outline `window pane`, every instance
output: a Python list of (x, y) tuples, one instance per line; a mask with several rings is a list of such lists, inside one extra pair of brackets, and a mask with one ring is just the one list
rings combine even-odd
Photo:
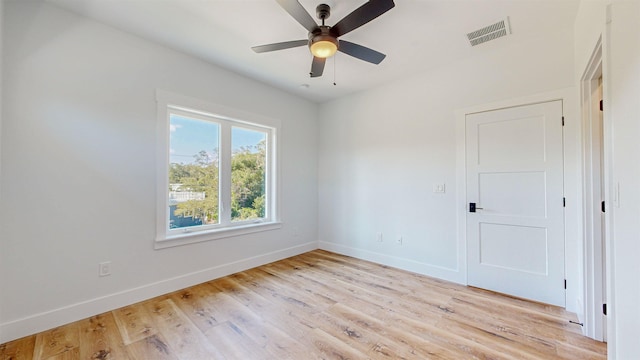
[(212, 122), (189, 118), (171, 113), (170, 118), (170, 153), (169, 176), (169, 229), (215, 224), (219, 223), (219, 140), (220, 126)]
[(231, 198), (232, 202), (231, 207), (231, 217), (232, 221), (238, 221), (263, 218), (265, 217), (265, 183), (266, 176), (265, 172), (266, 156), (266, 140), (267, 136), (266, 132), (252, 130), (238, 127), (232, 127), (232, 154), (231, 165), (232, 169), (231, 178)]

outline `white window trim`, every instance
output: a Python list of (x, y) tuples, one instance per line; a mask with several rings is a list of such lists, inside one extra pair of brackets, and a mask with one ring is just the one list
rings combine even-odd
[[(156, 236), (153, 248), (158, 249), (237, 236), (281, 228), (279, 217), (280, 212), (279, 157), (277, 136), (280, 128), (281, 121), (205, 101), (161, 90), (156, 90), (157, 110), (157, 166), (156, 179), (157, 183), (156, 230)], [(250, 220), (240, 222), (225, 226), (213, 226), (202, 229), (187, 228), (180, 232), (169, 231), (167, 211), (169, 207), (167, 192), (169, 181), (168, 176), (169, 162), (170, 131), (169, 127), (171, 108), (180, 112), (185, 111), (236, 123), (243, 127), (259, 130), (267, 130), (271, 133), (267, 141), (269, 155), (267, 161), (267, 177), (265, 187), (266, 195), (269, 200), (266, 219)], [(221, 191), (222, 201), (230, 204), (230, 199), (223, 199), (231, 195)], [(224, 152), (231, 150), (221, 148), (221, 156), (225, 156)], [(220, 182), (221, 190), (225, 185), (221, 177)], [(230, 211), (230, 206), (226, 206), (222, 211)]]

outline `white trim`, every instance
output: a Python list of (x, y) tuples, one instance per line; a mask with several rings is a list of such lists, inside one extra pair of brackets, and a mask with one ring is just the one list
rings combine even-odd
[(319, 249), (325, 250), (340, 254), (345, 255), (372, 262), (416, 273), (464, 285), (466, 280), (462, 273), (458, 270), (444, 267), (435, 266), (430, 264), (393, 256), (376, 252), (351, 247), (330, 242), (318, 241)]
[(249, 122), (254, 125), (257, 124), (263, 124), (268, 127), (278, 128), (282, 125), (280, 120), (249, 112), (218, 104), (208, 101), (158, 89), (156, 91), (156, 99), (158, 103), (162, 103), (180, 108), (186, 108), (190, 110), (199, 110), (208, 116), (212, 116), (227, 120), (232, 120), (238, 122)]
[(203, 270), (166, 279), (138, 287), (85, 301), (30, 316), (20, 319), (0, 324), (0, 344), (25, 336), (43, 331), (75, 321), (83, 319), (128, 305), (219, 278), (276, 261), (294, 256), (317, 249), (316, 241), (304, 244), (219, 265)]
[(599, 341), (605, 340), (605, 318), (602, 312), (602, 305), (605, 293), (604, 282), (603, 246), (606, 240), (602, 230), (602, 217), (598, 203), (602, 198), (595, 199), (594, 196), (601, 196), (604, 185), (601, 181), (601, 177), (605, 172), (605, 167), (600, 165), (606, 160), (599, 155), (604, 151), (600, 147), (594, 148), (595, 145), (603, 146), (604, 133), (602, 135), (599, 121), (594, 122), (594, 117), (600, 117), (599, 110), (593, 102), (593, 91), (598, 87), (597, 80), (602, 75), (602, 38), (600, 37), (597, 42), (581, 79), (581, 107), (583, 126), (582, 140), (583, 144), (583, 199), (584, 207), (583, 211), (584, 253), (584, 316), (580, 319), (584, 324), (584, 334)]
[(282, 223), (278, 222), (267, 222), (263, 223), (249, 224), (243, 226), (229, 227), (197, 232), (166, 236), (157, 238), (154, 244), (154, 249), (161, 249), (207, 241), (215, 240), (244, 235), (260, 232), (274, 230), (282, 228)]
[(467, 252), (466, 235), (467, 231), (466, 224), (466, 200), (467, 198), (466, 189), (466, 116), (467, 110), (458, 110), (456, 113), (456, 194), (456, 224), (457, 234), (456, 238), (457, 252), (457, 268), (463, 278), (463, 284), (468, 285), (467, 272)]
[[(230, 160), (232, 156), (231, 141), (231, 126), (220, 126), (219, 171), (219, 226), (223, 227), (231, 222), (231, 188), (232, 190), (231, 177), (232, 165)], [(173, 231), (169, 230), (169, 234)]]
[(614, 225), (614, 214), (615, 208), (619, 207), (619, 187), (614, 176), (614, 134), (612, 108), (607, 106), (612, 103), (611, 90), (611, 63), (610, 59), (611, 53), (611, 4), (607, 4), (606, 8), (607, 18), (602, 40), (602, 70), (603, 82), (602, 87), (605, 110), (603, 114), (603, 135), (605, 200), (609, 205), (610, 211), (605, 212), (605, 232), (604, 236), (605, 246), (605, 252), (606, 298), (609, 304), (606, 325), (606, 329), (608, 348), (608, 359), (615, 359), (617, 355), (617, 338), (616, 333), (617, 311), (615, 305), (615, 281), (614, 252), (615, 248)]
[(457, 121), (463, 120), (462, 121), (464, 125), (466, 115), (470, 114), (497, 110), (519, 106), (528, 105), (566, 99), (574, 97), (574, 88), (571, 87), (558, 90), (540, 93), (532, 95), (510, 99), (502, 100), (484, 104), (480, 104), (459, 109), (454, 111)]

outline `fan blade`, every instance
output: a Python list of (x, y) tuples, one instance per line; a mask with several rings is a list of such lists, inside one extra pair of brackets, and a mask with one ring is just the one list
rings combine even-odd
[(252, 50), (257, 53), (267, 52), (286, 49), (291, 48), (308, 45), (309, 40), (296, 40), (294, 41), (283, 42), (256, 46), (252, 47)]
[(322, 58), (314, 57), (311, 68), (310, 75), (312, 78), (322, 76), (323, 72), (325, 66), (326, 58)]
[(365, 61), (375, 64), (379, 64), (386, 56), (386, 55), (364, 46), (342, 40), (339, 40), (339, 44), (338, 51), (342, 52), (346, 54)]
[(352, 12), (341, 20), (330, 29), (331, 34), (335, 37), (339, 37), (367, 23), (383, 14), (393, 8), (396, 4), (391, 0), (370, 0)]
[(298, 22), (306, 29), (310, 32), (313, 32), (318, 26), (316, 22), (312, 17), (305, 9), (297, 0), (277, 0), (281, 7), (286, 11)]

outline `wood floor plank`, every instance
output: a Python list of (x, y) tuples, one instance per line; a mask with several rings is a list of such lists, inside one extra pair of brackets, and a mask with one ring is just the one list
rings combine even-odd
[(340, 274), (344, 272), (354, 274), (358, 276), (368, 276), (379, 279), (391, 285), (390, 288), (395, 289), (405, 283), (410, 284), (405, 288), (405, 292), (413, 292), (418, 291), (422, 293), (427, 289), (432, 289), (435, 296), (441, 295), (446, 297), (451, 295), (460, 290), (467, 291), (467, 287), (457, 284), (437, 279), (430, 278), (403, 270), (381, 265), (365, 262), (352, 262), (350, 258), (320, 250), (318, 253), (312, 253), (302, 254), (299, 258), (304, 259), (309, 255), (308, 259), (315, 269), (325, 265), (329, 265), (328, 270), (332, 273)]
[(175, 355), (164, 337), (160, 334), (156, 333), (129, 344), (126, 348), (131, 359), (142, 359), (165, 360), (179, 360), (179, 358)]
[[(450, 312), (460, 315), (464, 314), (479, 322), (486, 321), (487, 317), (491, 318), (496, 323), (503, 324), (509, 327), (518, 328), (522, 329), (531, 335), (548, 336), (553, 334), (557, 336), (564, 336), (570, 333), (566, 330), (571, 327), (578, 326), (569, 323), (568, 319), (533, 310), (529, 308), (524, 308), (504, 303), (500, 299), (492, 298), (480, 297), (468, 294), (457, 294), (448, 305), (453, 310)], [(518, 313), (517, 319), (510, 315), (514, 313)]]
[(168, 296), (190, 319), (203, 333), (219, 324), (228, 320), (228, 316), (217, 308), (215, 298), (218, 290), (211, 287), (206, 284), (202, 284), (173, 293)]
[(47, 358), (47, 360), (81, 360), (80, 351), (78, 347), (62, 352)]
[(263, 321), (281, 330), (294, 339), (302, 339), (309, 335), (308, 333), (314, 326), (304, 320), (309, 316), (305, 311), (294, 307), (290, 307), (288, 301), (277, 298), (268, 298), (257, 292), (241, 284), (236, 279), (228, 278), (220, 282), (216, 282), (213, 286), (219, 286), (229, 293), (231, 298), (235, 299), (238, 303), (243, 305), (254, 315), (258, 317)]
[(585, 348), (571, 344), (561, 342), (557, 344), (557, 353), (558, 359), (576, 359), (587, 360), (606, 359), (606, 351), (604, 354), (602, 350), (595, 350), (591, 347)]
[(205, 335), (214, 346), (225, 356), (229, 359), (267, 359), (267, 353), (239, 328), (229, 321), (226, 321), (211, 328), (206, 331)]
[[(229, 294), (222, 292), (217, 293), (215, 298), (216, 304), (227, 316), (226, 320), (235, 324), (235, 325), (244, 329), (244, 333), (250, 334), (255, 342), (262, 347), (269, 340), (266, 336), (262, 334), (264, 320), (257, 314), (251, 310), (233, 294)], [(216, 285), (211, 284), (209, 285), (215, 288)]]
[(224, 359), (225, 357), (208, 341), (204, 335), (175, 304), (171, 299), (165, 299), (160, 301), (145, 303), (159, 329), (166, 340), (168, 345), (179, 358), (190, 359)]
[(81, 358), (105, 360), (110, 359), (129, 359), (127, 351), (120, 335), (112, 313), (105, 313), (80, 321), (79, 324), (79, 354)]
[(157, 333), (157, 329), (154, 325), (151, 315), (143, 303), (139, 303), (117, 309), (112, 312), (120, 334), (125, 345), (128, 345), (153, 335)]
[[(378, 304), (373, 301), (369, 301), (365, 296), (360, 296), (356, 290), (341, 287), (338, 281), (335, 277), (329, 276), (325, 273), (309, 268), (299, 271), (300, 267), (296, 266), (294, 270), (290, 270), (288, 274), (281, 271), (277, 274), (282, 277), (294, 278), (296, 284), (304, 284), (305, 291), (312, 291), (321, 295), (331, 300), (335, 303), (340, 302), (349, 302), (359, 307), (368, 308), (376, 308), (382, 311), (386, 311), (385, 307)], [(289, 263), (298, 264), (298, 262), (292, 261), (286, 261)], [(271, 272), (274, 269), (270, 268)]]
[[(474, 352), (480, 350), (483, 354), (494, 352), (496, 356), (500, 355), (511, 358), (539, 360), (554, 358), (556, 353), (555, 345), (551, 343), (546, 343), (539, 348), (533, 348), (527, 347), (520, 343), (503, 336), (502, 333), (491, 332), (465, 323), (445, 320), (437, 324), (437, 332), (441, 340), (452, 338), (446, 335), (451, 333), (456, 334), (454, 341), (456, 345), (461, 344), (470, 349), (474, 349)], [(484, 344), (491, 344), (489, 349)]]
[(470, 327), (476, 331), (481, 335), (488, 334), (495, 338), (497, 342), (507, 341), (526, 349), (530, 353), (541, 357), (554, 355), (556, 352), (556, 343), (544, 337), (537, 334), (528, 327), (524, 327), (520, 322), (515, 323), (498, 312), (488, 312), (471, 304), (463, 307), (457, 306), (454, 299), (449, 306), (450, 312), (443, 316), (443, 320), (437, 324), (452, 331), (460, 331), (461, 327), (466, 329)]
[[(301, 284), (297, 286), (304, 286), (305, 291), (316, 292), (321, 293), (331, 299), (335, 302), (339, 302), (360, 309), (369, 309), (370, 314), (382, 318), (393, 316), (393, 314), (400, 310), (393, 307), (393, 299), (380, 294), (377, 288), (369, 289), (349, 283), (340, 279), (317, 270), (310, 269), (306, 269), (302, 274), (297, 274), (305, 285)], [(422, 317), (425, 312), (434, 311), (424, 307), (416, 315)], [(436, 317), (428, 321), (437, 321)], [(280, 276), (286, 276), (282, 273), (279, 273)]]
[(0, 360), (29, 360), (34, 358), (35, 335), (29, 336), (11, 342), (0, 345)]
[(70, 351), (79, 347), (79, 333), (78, 322), (59, 327), (37, 334), (36, 337), (34, 349), (34, 360), (46, 359)]
[[(396, 359), (409, 358), (417, 356), (415, 348), (406, 342), (398, 341), (395, 338), (387, 336), (386, 327), (384, 322), (380, 322), (381, 324), (376, 325), (377, 319), (364, 314), (368, 319), (348, 317), (343, 316), (338, 312), (330, 310), (317, 314), (313, 317), (313, 321), (321, 329), (327, 333), (331, 334), (346, 343), (373, 358), (384, 359)], [(342, 304), (336, 304), (337, 308)]]
[(310, 252), (208, 282), (4, 344), (0, 344), (0, 360), (27, 359), (63, 360), (70, 359), (145, 359), (164, 360), (211, 359), (456, 359), (530, 359), (603, 360), (607, 358), (606, 344), (582, 336), (580, 326), (569, 323), (577, 317), (560, 308), (432, 278), (321, 250)]
[(312, 335), (309, 339), (313, 342), (314, 347), (319, 351), (320, 355), (318, 358), (323, 359), (365, 359), (368, 357), (361, 352), (349, 346), (335, 337), (317, 328), (312, 330)]
[(285, 285), (282, 280), (276, 281), (272, 275), (260, 270), (241, 272), (230, 277), (237, 280), (242, 284), (255, 291), (262, 294), (265, 298), (272, 298), (284, 303), (287, 303), (304, 311), (311, 313), (319, 311), (336, 303), (329, 298), (316, 294), (308, 293), (299, 289), (296, 291)]
[[(245, 305), (233, 295), (229, 295), (222, 293), (217, 298), (222, 309), (229, 314), (230, 322), (274, 359), (300, 359), (308, 357), (309, 353), (300, 348), (299, 344), (294, 337), (296, 333), (288, 333), (279, 327), (273, 325), (251, 309)], [(272, 316), (268, 313), (262, 314), (267, 317)]]
[[(349, 338), (338, 332), (339, 337), (329, 326), (330, 331), (324, 331), (319, 325), (316, 316), (312, 319), (308, 316), (320, 313), (319, 311), (307, 312), (306, 308), (300, 308), (291, 305), (287, 295), (270, 297), (272, 293), (270, 289), (261, 289), (257, 287), (250, 289), (237, 282), (235, 278), (215, 283), (230, 291), (232, 297), (237, 297), (240, 302), (261, 316), (265, 323), (284, 331), (298, 343), (293, 345), (304, 358), (338, 358), (342, 356), (348, 357), (358, 352), (358, 358), (363, 358), (366, 348), (358, 347), (348, 350), (344, 349), (350, 344), (342, 340)], [(317, 337), (322, 337), (321, 342)], [(331, 339), (326, 337), (331, 335)]]
[[(357, 309), (337, 303), (329, 312), (354, 324), (355, 328), (363, 328), (381, 335), (397, 344), (407, 344), (410, 348), (410, 353), (415, 355), (415, 358), (437, 358), (456, 359), (469, 358), (473, 357), (468, 354), (464, 351), (460, 351), (454, 347), (448, 347), (449, 342), (438, 341), (439, 339), (433, 336), (424, 336), (428, 334), (424, 330), (429, 328), (436, 330), (433, 326), (417, 321), (414, 322), (424, 326), (419, 329), (420, 331), (412, 331), (412, 327), (407, 325), (409, 319), (402, 317), (394, 317), (395, 321), (404, 320), (402, 327), (389, 326), (390, 324), (388, 320), (382, 320)], [(378, 347), (371, 350), (379, 351)]]
[[(337, 288), (344, 288), (349, 290), (357, 298), (365, 298), (372, 303), (379, 304), (385, 304), (386, 308), (395, 311), (403, 311), (411, 313), (415, 316), (423, 318), (426, 320), (432, 315), (436, 317), (446, 311), (443, 306), (450, 300), (451, 296), (438, 293), (441, 289), (436, 290), (420, 286), (420, 295), (412, 291), (402, 291), (402, 287), (395, 288), (391, 288), (392, 284), (383, 281), (379, 281), (377, 276), (372, 276), (369, 274), (360, 274), (358, 269), (354, 275), (353, 271), (346, 274), (331, 268), (329, 264), (322, 265), (318, 264), (314, 267), (325, 273), (330, 273), (334, 279), (338, 284)], [(430, 312), (429, 316), (424, 312)]]

